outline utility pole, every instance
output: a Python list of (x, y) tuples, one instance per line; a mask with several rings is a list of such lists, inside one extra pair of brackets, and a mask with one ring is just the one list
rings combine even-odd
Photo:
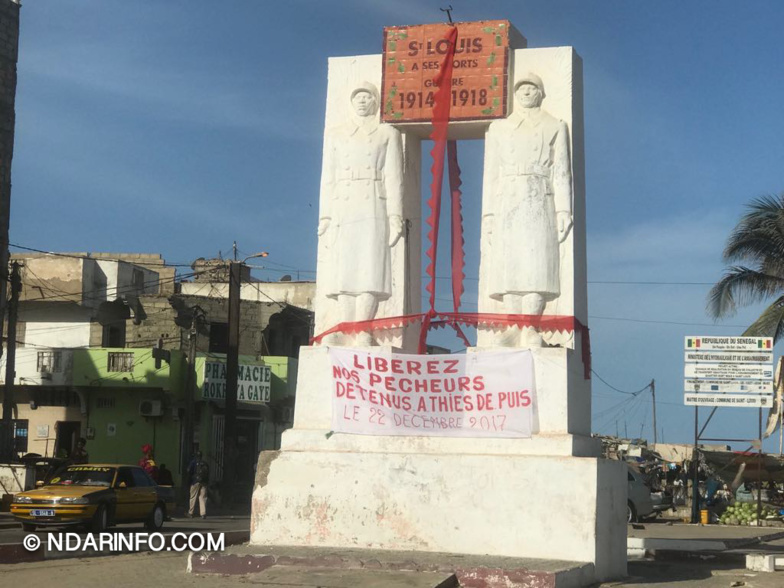
[(15, 359), (16, 349), (16, 337), (19, 295), (21, 290), (20, 263), (13, 261), (10, 278), (11, 296), (8, 306), (8, 315), (7, 354), (2, 416), (2, 460), (9, 463), (13, 458), (13, 437), (12, 414), (14, 402)]
[(226, 385), (224, 423), (223, 454), (223, 485), (224, 499), (230, 504), (234, 494), (233, 484), (235, 476), (236, 444), (236, 422), (239, 346), (241, 270), (243, 264), (232, 260), (229, 264), (228, 336), (228, 343), (226, 363)]
[(228, 336), (228, 341), (226, 363), (226, 388), (224, 417), (222, 491), (223, 497), (227, 504), (231, 504), (234, 497), (234, 486), (237, 452), (236, 427), (237, 395), (239, 359), (240, 309), (242, 269), (247, 259), (267, 256), (268, 252), (260, 252), (247, 257), (241, 261), (236, 260), (237, 250), (235, 241), (234, 246), (235, 260), (229, 262)]
[(189, 342), (185, 390), (185, 415), (181, 461), (182, 483), (185, 500), (188, 501), (190, 482), (188, 478), (188, 468), (193, 452), (195, 393), (195, 358), (198, 336), (198, 325), (204, 314), (203, 310), (198, 306), (193, 306), (191, 310), (192, 314), (188, 338)]
[(652, 396), (652, 411), (653, 425), (654, 445), (656, 445), (658, 441), (657, 431), (656, 412), (655, 386), (655, 379), (652, 379), (650, 385)]

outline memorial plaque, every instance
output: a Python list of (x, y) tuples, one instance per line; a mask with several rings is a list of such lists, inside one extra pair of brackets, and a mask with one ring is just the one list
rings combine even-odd
[[(422, 122), (431, 120), (436, 88), (435, 82), (449, 45), (446, 37), (451, 25), (445, 24), (385, 27), (384, 32), (382, 99), (382, 122)], [(511, 25), (507, 20), (455, 23), (458, 33), (452, 71), (450, 121), (504, 118), (507, 114), (510, 33)]]

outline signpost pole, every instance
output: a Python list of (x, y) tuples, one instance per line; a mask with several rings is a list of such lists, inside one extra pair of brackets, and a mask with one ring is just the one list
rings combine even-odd
[(759, 418), (758, 422), (759, 426), (758, 465), (757, 511), (757, 521), (761, 520), (762, 506), (761, 498), (762, 492), (762, 469), (763, 461), (762, 438), (762, 407), (759, 410)]
[(698, 427), (698, 411), (699, 407), (695, 406), (694, 420), (695, 426), (695, 439), (692, 460), (693, 473), (692, 486), (692, 514), (691, 521), (693, 524), (699, 522), (699, 495), (698, 472), (698, 466), (699, 462), (698, 455), (698, 444), (699, 440)]

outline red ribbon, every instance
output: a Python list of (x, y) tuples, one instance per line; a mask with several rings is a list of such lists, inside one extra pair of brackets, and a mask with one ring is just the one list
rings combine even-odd
[(456, 312), (452, 313), (429, 311), (425, 313), (413, 314), (362, 321), (341, 323), (311, 339), (311, 344), (318, 344), (327, 336), (337, 332), (351, 334), (375, 330), (385, 330), (404, 327), (415, 322), (429, 320), (429, 327), (438, 328), (448, 325), (459, 328), (460, 325), (477, 327), (482, 326), (494, 328), (519, 327), (533, 327), (541, 331), (554, 332), (555, 331), (581, 333), (581, 347), (585, 379), (590, 379), (591, 367), (590, 335), (589, 329), (573, 316), (563, 315), (524, 315)]
[(424, 316), (420, 336), (418, 349), (420, 354), (424, 354), (426, 350), (426, 340), (431, 321), (435, 316), (435, 278), (442, 188), (444, 173), (445, 150), (447, 142), (448, 128), (451, 100), (451, 82), (458, 27), (450, 26), (445, 37), (448, 42), (448, 48), (435, 81), (438, 89), (435, 93), (432, 117), (432, 131), (430, 137), (434, 144), (431, 154), (433, 161), (431, 168), (432, 181), (430, 187), (430, 197), (427, 202), (429, 213), (426, 222), (429, 227), (427, 235), (429, 246), (425, 253), (430, 262), (425, 269), (429, 279), (425, 289), (429, 294), (429, 310)]

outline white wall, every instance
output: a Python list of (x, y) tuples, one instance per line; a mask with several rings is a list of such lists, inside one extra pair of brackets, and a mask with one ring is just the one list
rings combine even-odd
[[(16, 374), (15, 383), (21, 385), (68, 386), (72, 384), (73, 362), (73, 351), (69, 349), (49, 349), (37, 347), (17, 347), (15, 369)], [(38, 370), (38, 354), (44, 352), (60, 352), (60, 370), (46, 375), (44, 380)], [(0, 382), (4, 382), (5, 376), (5, 366), (7, 355), (5, 352), (0, 363)]]
[(40, 345), (48, 347), (88, 347), (90, 342), (90, 322), (77, 322), (73, 321), (51, 322), (46, 321), (42, 322), (28, 322), (25, 327), (24, 342), (28, 345), (35, 346)]
[[(277, 302), (313, 311), (316, 288), (315, 282), (253, 282), (241, 285), (241, 300), (246, 300), (260, 302)], [(181, 284), (181, 294), (191, 296), (206, 296), (216, 298), (228, 298), (228, 283), (189, 282)]]

